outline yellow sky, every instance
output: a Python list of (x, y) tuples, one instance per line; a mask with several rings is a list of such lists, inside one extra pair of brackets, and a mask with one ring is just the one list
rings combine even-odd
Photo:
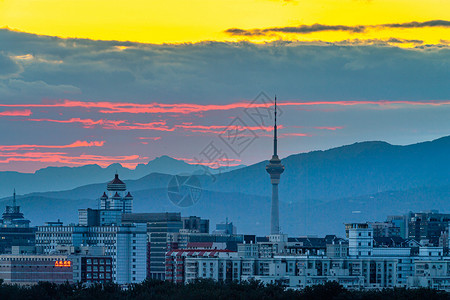
[[(288, 2), (275, 0), (168, 0), (160, 1), (140, 0), (0, 0), (0, 26), (32, 33), (66, 37), (75, 37), (106, 40), (125, 40), (154, 43), (167, 43), (196, 42), (206, 40), (238, 40), (243, 38), (227, 36), (223, 31), (232, 27), (245, 29), (290, 26), (305, 24), (310, 25), (316, 23), (331, 25), (371, 25), (387, 23), (399, 23), (415, 21), (450, 20), (450, 0), (292, 0)], [(282, 35), (286, 39), (337, 41), (347, 39), (398, 38), (423, 40), (427, 43), (438, 43), (441, 39), (450, 41), (450, 28), (433, 28), (420, 29), (400, 29), (390, 30), (372, 29), (360, 34), (341, 32), (322, 32), (302, 35), (294, 34)], [(250, 39), (254, 41), (266, 41), (279, 37), (266, 37)]]

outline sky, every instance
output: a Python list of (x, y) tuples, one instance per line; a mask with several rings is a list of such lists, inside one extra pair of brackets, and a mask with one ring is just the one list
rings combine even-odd
[(380, 140), (402, 145), (426, 141), (450, 134), (450, 2), (446, 0), (324, 0), (284, 1), (280, 0), (110, 1), (0, 0), (0, 171), (32, 172), (48, 166), (81, 166), (87, 164), (109, 165), (116, 162), (130, 168), (163, 155), (211, 166), (251, 164), (271, 157), (273, 98), (278, 95), (279, 155), (283, 157), (297, 153), (325, 149), (367, 140)]

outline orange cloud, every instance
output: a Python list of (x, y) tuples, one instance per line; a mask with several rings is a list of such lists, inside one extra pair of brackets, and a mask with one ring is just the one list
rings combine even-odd
[(23, 153), (10, 152), (6, 153), (0, 153), (0, 164), (5, 164), (13, 162), (33, 162), (52, 163), (66, 165), (78, 165), (95, 164), (106, 167), (114, 163), (121, 163), (129, 165), (136, 165), (140, 162), (148, 159), (148, 157), (140, 157), (139, 155), (119, 156), (111, 156), (89, 155), (84, 154), (75, 156), (62, 152), (27, 152)]
[[(144, 104), (120, 102), (86, 102), (80, 101), (64, 100), (64, 101), (40, 104), (0, 104), (0, 107), (19, 108), (56, 108), (60, 107), (71, 108), (75, 108), (98, 109), (98, 112), (106, 114), (120, 113), (143, 114), (141, 113), (159, 114), (172, 113), (185, 114), (200, 113), (210, 111), (224, 111), (236, 109), (241, 109), (249, 107), (262, 108), (266, 108), (272, 104), (268, 103), (262, 103), (238, 102), (229, 104), (219, 105), (212, 104), (208, 105), (182, 103), (172, 104), (156, 103)], [(398, 101), (380, 100), (378, 101), (318, 101), (306, 102), (302, 101), (294, 102), (279, 102), (278, 106), (305, 106), (328, 105), (348, 106), (361, 105), (372, 105), (385, 106), (398, 104), (411, 105), (434, 106), (450, 105), (450, 101)]]
[(322, 126), (320, 127), (315, 127), (313, 128), (319, 129), (330, 130), (334, 131), (339, 129), (343, 129), (343, 127), (342, 126), (330, 127)]
[(104, 129), (121, 130), (147, 130), (168, 131), (172, 131), (176, 129), (167, 127), (165, 121), (159, 121), (147, 123), (135, 123), (129, 124), (128, 121), (122, 120), (105, 120), (101, 119), (96, 121), (91, 119), (72, 118), (68, 120), (44, 119), (27, 119), (30, 121), (41, 122), (70, 123), (81, 123), (83, 128), (93, 128), (98, 126)]
[[(170, 132), (180, 129), (191, 132), (221, 134), (225, 130), (246, 131), (244, 130), (255, 131), (264, 131), (269, 132), (273, 130), (273, 126), (250, 126), (228, 125), (230, 126), (222, 125), (211, 125), (207, 126), (203, 125), (192, 125), (192, 123), (184, 123), (171, 127), (167, 125), (166, 121), (158, 121), (147, 123), (134, 123), (124, 120), (96, 120), (88, 119), (72, 118), (68, 120), (44, 119), (28, 119), (29, 121), (40, 122), (47, 122), (64, 123), (68, 124), (73, 123), (81, 123), (83, 128), (93, 128), (98, 126), (104, 129), (121, 130), (150, 130)], [(161, 138), (159, 137), (146, 138), (156, 140)], [(280, 124), (279, 129), (284, 128)]]
[[(269, 132), (273, 130), (273, 126), (250, 126), (230, 125), (232, 126), (216, 125), (207, 126), (201, 125), (190, 125), (193, 123), (185, 123), (182, 125), (175, 125), (176, 128), (181, 128), (188, 131), (194, 132), (219, 134), (224, 132), (225, 130), (244, 131), (248, 130), (251, 131), (256, 131), (260, 130), (264, 131)], [(282, 124), (278, 128), (283, 128)]]
[(104, 145), (105, 141), (94, 141), (90, 142), (84, 141), (77, 141), (73, 143), (66, 145), (12, 145), (0, 145), (0, 150), (3, 151), (7, 151), (28, 150), (45, 148), (48, 149), (63, 149), (68, 148), (89, 147), (101, 147)]
[(158, 140), (162, 138), (160, 137), (138, 137), (138, 139), (145, 140)]
[(32, 114), (31, 110), (27, 109), (25, 110), (20, 110), (6, 111), (0, 112), (0, 116), (30, 116)]
[(311, 134), (303, 133), (283, 133), (279, 136), (281, 137), (296, 136), (305, 137), (309, 137), (313, 136)]

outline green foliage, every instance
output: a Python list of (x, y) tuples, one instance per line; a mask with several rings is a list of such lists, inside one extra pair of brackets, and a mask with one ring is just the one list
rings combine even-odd
[(59, 285), (43, 282), (36, 285), (27, 287), (15, 285), (10, 285), (0, 282), (0, 300), (7, 300), (86, 300), (142, 300), (146, 299), (165, 300), (179, 299), (192, 300), (214, 299), (223, 300), (233, 299), (252, 300), (286, 299), (311, 300), (342, 300), (347, 299), (358, 300), (362, 299), (385, 300), (389, 299), (404, 300), (415, 300), (424, 299), (431, 300), (450, 299), (450, 294), (442, 291), (426, 289), (407, 289), (403, 288), (385, 289), (378, 291), (350, 291), (335, 282), (329, 282), (324, 284), (306, 288), (300, 291), (284, 288), (279, 284), (263, 285), (260, 281), (232, 282), (223, 283), (210, 280), (199, 280), (185, 285), (153, 280), (147, 280), (142, 283), (132, 285), (127, 289), (123, 289), (117, 284), (93, 285), (85, 288), (80, 284), (65, 284)]

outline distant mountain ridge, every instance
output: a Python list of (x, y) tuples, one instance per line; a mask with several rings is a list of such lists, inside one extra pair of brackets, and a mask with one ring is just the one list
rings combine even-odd
[[(289, 202), (298, 202), (306, 200), (313, 200), (326, 202), (342, 198), (363, 196), (386, 191), (408, 190), (420, 187), (450, 185), (450, 135), (436, 140), (404, 146), (391, 145), (385, 142), (362, 142), (326, 150), (292, 155), (282, 159), (285, 169), (279, 185), (280, 201)], [(206, 175), (198, 175), (204, 189), (221, 192), (234, 192), (244, 194), (265, 196), (270, 195), (271, 187), (265, 168), (267, 160), (253, 165), (210, 176)], [(175, 169), (168, 170), (164, 172), (154, 172), (138, 179), (126, 180), (130, 176), (130, 169), (119, 169), (121, 179), (124, 179), (131, 191), (153, 188), (165, 188)], [(71, 199), (91, 197), (95, 197), (91, 192), (93, 184), (99, 181), (98, 188), (103, 187), (104, 183), (112, 179), (115, 170), (113, 165), (103, 170), (102, 178), (90, 181), (86, 187), (80, 186), (74, 190), (66, 190), (55, 194), (57, 198), (66, 197)], [(71, 181), (71, 176), (60, 174), (58, 178), (49, 176), (50, 180), (56, 183), (60, 182)], [(189, 169), (176, 169), (185, 171), (194, 170), (195, 166), (189, 165), (184, 162), (165, 157), (165, 159), (188, 165)], [(4, 190), (8, 180), (0, 179), (0, 183)], [(12, 190), (12, 186), (8, 184), (8, 190)], [(20, 190), (19, 194), (27, 194)], [(39, 191), (45, 191), (41, 186)], [(37, 179), (35, 183), (40, 184)]]
[(117, 163), (104, 168), (97, 165), (87, 165), (79, 167), (49, 167), (38, 170), (34, 173), (24, 173), (5, 171), (0, 173), (0, 197), (6, 197), (11, 195), (14, 187), (21, 194), (26, 194), (34, 192), (41, 192), (65, 190), (74, 188), (94, 183), (99, 183), (107, 181), (118, 171), (122, 179), (138, 179), (152, 173), (179, 174), (205, 173), (205, 168), (213, 174), (227, 171), (237, 169), (244, 166), (223, 167), (218, 169), (214, 169), (204, 166), (187, 163), (164, 155), (153, 160), (146, 164), (139, 164), (134, 170), (126, 168)]
[[(280, 225), (283, 232), (291, 236), (337, 234), (344, 237), (344, 223), (351, 222), (382, 221), (389, 215), (401, 215), (411, 211), (420, 211), (434, 209), (449, 213), (450, 185), (438, 187), (419, 188), (402, 191), (392, 191), (356, 197), (338, 199), (327, 203), (311, 200), (296, 202), (280, 202)], [(239, 233), (264, 235), (268, 234), (270, 227), (270, 197), (232, 193), (226, 193), (204, 190), (201, 199), (196, 205), (186, 208), (178, 208), (169, 201), (166, 188), (151, 188), (132, 192), (135, 198), (133, 208), (135, 212), (180, 212), (184, 216), (195, 215), (210, 219), (211, 231), (217, 223), (223, 222), (227, 218), (237, 226)], [(78, 222), (78, 209), (87, 207), (98, 208), (98, 199), (75, 199), (47, 197), (43, 195), (28, 195), (19, 197), (17, 202), (21, 207), (25, 217), (31, 220), (33, 225), (41, 225), (48, 221), (62, 220), (66, 224)], [(6, 205), (11, 199), (3, 199), (0, 206)]]
[[(279, 188), (280, 196), (280, 225), (284, 231), (291, 234), (332, 233), (341, 230), (342, 222), (353, 221), (382, 220), (389, 214), (401, 214), (413, 210), (436, 209), (447, 212), (450, 199), (450, 135), (433, 141), (404, 146), (397, 146), (382, 142), (364, 142), (321, 151), (292, 155), (281, 160), (286, 169), (282, 176)], [(167, 185), (172, 175), (160, 173), (152, 173), (136, 180), (125, 180), (127, 187), (135, 198), (134, 210), (144, 212), (180, 211), (184, 214), (192, 214), (211, 219), (211, 225), (228, 217), (244, 232), (250, 233), (253, 227), (259, 234), (266, 232), (270, 208), (271, 185), (269, 177), (265, 170), (265, 162), (212, 176), (198, 175), (204, 192), (202, 198), (197, 205), (183, 209), (174, 206), (167, 197)], [(19, 201), (23, 201), (24, 211), (29, 211), (29, 218), (38, 222), (44, 218), (55, 219), (62, 214), (53, 213), (52, 201), (57, 206), (64, 202), (71, 221), (76, 221), (76, 208), (85, 207), (89, 202), (92, 208), (97, 206), (97, 200), (106, 188), (105, 183), (113, 178), (109, 177), (101, 183), (87, 185), (64, 191), (34, 193), (19, 197)], [(37, 213), (43, 209), (38, 205), (40, 201), (48, 208), (46, 216)], [(11, 201), (9, 197), (1, 200)]]

